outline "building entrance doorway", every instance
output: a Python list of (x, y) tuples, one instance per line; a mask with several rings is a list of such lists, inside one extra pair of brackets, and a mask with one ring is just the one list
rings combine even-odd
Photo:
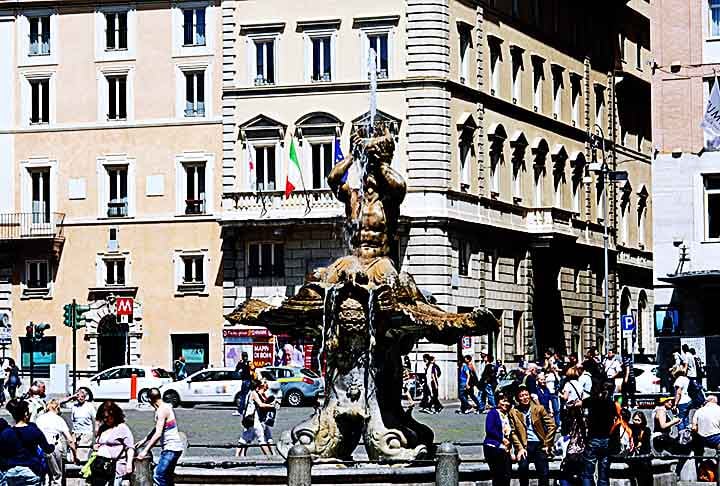
[(98, 326), (98, 369), (102, 370), (116, 366), (129, 364), (128, 353), (128, 343), (129, 329), (127, 324), (119, 322), (114, 314), (109, 314), (102, 318)]

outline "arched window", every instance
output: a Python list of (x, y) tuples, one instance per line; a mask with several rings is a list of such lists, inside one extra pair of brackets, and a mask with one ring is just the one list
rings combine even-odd
[(538, 138), (534, 142), (531, 148), (533, 154), (534, 188), (534, 196), (533, 205), (536, 207), (542, 207), (543, 203), (543, 184), (546, 171), (546, 158), (550, 150), (546, 140), (542, 138)]
[(563, 197), (564, 187), (566, 183), (566, 163), (569, 156), (563, 145), (556, 145), (551, 154), (553, 165), (554, 202), (554, 207), (563, 208)]
[(341, 135), (343, 124), (336, 116), (323, 112), (313, 112), (302, 117), (295, 122), (295, 129), (298, 140), (302, 147), (302, 158), (304, 179), (309, 189), (328, 189), (327, 178), (336, 160), (335, 141)]
[(522, 173), (526, 171), (525, 160), (525, 155), (528, 144), (527, 139), (522, 131), (516, 131), (510, 140), (510, 145), (512, 152), (511, 158), (512, 168), (512, 186), (513, 202), (517, 203), (522, 200)]
[(490, 192), (491, 196), (497, 197), (500, 193), (501, 182), (500, 177), (501, 166), (504, 162), (504, 144), (507, 139), (507, 133), (503, 125), (497, 123), (492, 125), (488, 131), (490, 176)]
[(242, 161), (239, 172), (244, 175), (243, 179), (249, 191), (275, 191), (279, 186), (282, 175), (282, 163), (281, 150), (287, 127), (288, 126), (264, 115), (259, 115), (238, 126), (244, 152), (244, 156), (237, 158)]
[(586, 163), (586, 159), (584, 154), (581, 150), (573, 153), (571, 157), (570, 156), (572, 171), (572, 211), (578, 214), (581, 214), (583, 187), (582, 187)]

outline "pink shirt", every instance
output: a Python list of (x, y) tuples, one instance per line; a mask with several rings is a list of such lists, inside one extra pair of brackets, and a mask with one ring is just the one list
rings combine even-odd
[(122, 423), (106, 430), (98, 437), (97, 442), (99, 446), (97, 453), (98, 456), (114, 459), (119, 457), (116, 467), (116, 476), (122, 476), (127, 473), (127, 452), (123, 453), (123, 442), (128, 449), (134, 447), (134, 441), (132, 433), (125, 423)]

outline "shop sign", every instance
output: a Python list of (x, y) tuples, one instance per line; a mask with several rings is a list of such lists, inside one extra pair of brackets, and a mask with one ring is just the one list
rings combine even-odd
[(256, 368), (259, 367), (269, 366), (273, 364), (273, 345), (270, 343), (253, 343), (253, 363)]
[(267, 337), (272, 334), (266, 329), (223, 329), (223, 338), (246, 337)]

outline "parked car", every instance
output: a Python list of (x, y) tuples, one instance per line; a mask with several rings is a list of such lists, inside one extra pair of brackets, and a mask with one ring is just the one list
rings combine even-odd
[(290, 406), (297, 407), (309, 402), (316, 402), (324, 393), (324, 382), (323, 378), (313, 371), (306, 368), (298, 368), (286, 366), (270, 366), (256, 370), (268, 371), (275, 375), (281, 386), (283, 399)]
[[(172, 382), (172, 375), (164, 369), (158, 367), (138, 365), (122, 365), (105, 370), (91, 377), (78, 380), (78, 389), (84, 390), (90, 400), (126, 400), (135, 398), (140, 402), (145, 404), (148, 400), (148, 393), (151, 388), (155, 387), (159, 388), (166, 384)], [(134, 373), (137, 377), (137, 397), (130, 396), (131, 386), (131, 377)]]
[[(160, 390), (164, 401), (175, 407), (182, 406), (192, 406), (203, 403), (226, 404), (233, 404), (238, 407), (242, 385), (239, 373), (232, 368), (210, 368), (201, 370), (182, 380), (164, 385)], [(282, 399), (281, 386), (271, 372), (258, 374), (269, 383), (269, 393), (278, 400)]]
[(657, 376), (658, 370), (658, 365), (654, 364), (634, 364), (633, 368), (636, 379), (636, 394), (658, 394), (662, 391), (660, 389), (661, 379)]

